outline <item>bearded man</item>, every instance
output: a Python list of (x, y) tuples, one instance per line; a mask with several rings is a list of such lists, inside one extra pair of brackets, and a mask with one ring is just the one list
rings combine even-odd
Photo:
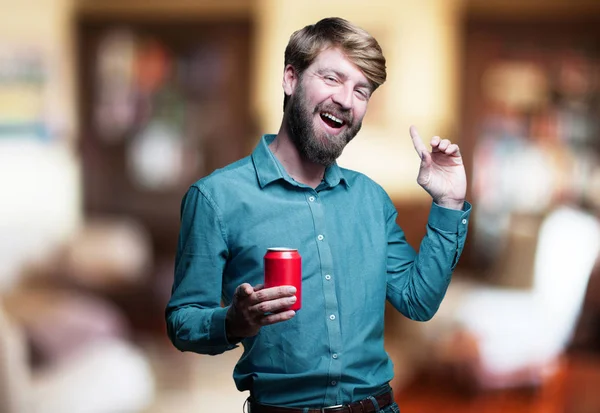
[[(417, 181), (433, 198), (426, 232), (418, 253), (407, 243), (403, 231), (396, 223), (397, 211), (384, 189), (361, 173), (339, 167), (336, 162), (346, 145), (358, 134), (372, 94), (386, 79), (385, 59), (377, 41), (364, 30), (341, 18), (327, 18), (293, 33), (286, 48), (283, 78), (284, 115), (277, 135), (264, 135), (252, 154), (192, 184), (182, 201), (181, 224), (172, 294), (166, 309), (168, 336), (179, 350), (215, 355), (243, 345), (244, 351), (232, 374), (238, 390), (250, 392), (249, 403), (251, 413), (362, 412), (399, 412), (388, 382), (393, 378), (393, 365), (384, 349), (384, 312), (386, 299), (407, 318), (422, 321), (430, 319), (439, 307), (464, 246), (471, 205), (465, 201), (466, 176), (459, 148), (448, 140), (432, 137), (428, 151), (414, 127), (409, 128), (412, 141), (421, 161)], [(270, 246), (295, 248), (302, 257), (302, 308), (298, 312), (290, 309), (297, 299), (295, 286), (264, 287), (263, 257)]]

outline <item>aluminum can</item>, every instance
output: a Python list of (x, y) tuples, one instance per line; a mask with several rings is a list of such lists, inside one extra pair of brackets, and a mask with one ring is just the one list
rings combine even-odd
[(284, 285), (290, 285), (296, 287), (296, 301), (289, 309), (297, 311), (301, 308), (302, 294), (302, 274), (301, 257), (297, 249), (285, 248), (268, 248), (264, 258), (264, 284), (265, 288), (274, 287)]

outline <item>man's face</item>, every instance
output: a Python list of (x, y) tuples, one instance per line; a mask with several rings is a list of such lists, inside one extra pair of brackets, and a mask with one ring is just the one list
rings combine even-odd
[(371, 91), (371, 86), (361, 70), (348, 60), (339, 49), (329, 48), (321, 52), (314, 61), (302, 74), (291, 89), (293, 91), (286, 109), (287, 126), (290, 137), (303, 158), (311, 162), (327, 166), (333, 163), (341, 154), (345, 146), (354, 138), (361, 128)]

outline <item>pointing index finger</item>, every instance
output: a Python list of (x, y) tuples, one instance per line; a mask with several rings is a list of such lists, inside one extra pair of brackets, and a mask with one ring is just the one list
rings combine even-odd
[(413, 143), (415, 149), (421, 158), (423, 159), (424, 153), (428, 151), (422, 140), (415, 126), (411, 125), (409, 129), (409, 130)]

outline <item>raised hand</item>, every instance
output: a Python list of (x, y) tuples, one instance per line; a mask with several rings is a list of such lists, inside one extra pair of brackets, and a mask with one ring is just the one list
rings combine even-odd
[(291, 319), (295, 315), (295, 311), (286, 309), (295, 303), (296, 299), (295, 295), (296, 291), (295, 287), (291, 286), (285, 286), (265, 288), (261, 285), (253, 287), (249, 283), (244, 283), (237, 287), (230, 307), (226, 316), (226, 329), (228, 338), (231, 342), (256, 335), (262, 326), (277, 323)]
[(427, 150), (415, 126), (410, 126), (410, 133), (415, 149), (419, 155), (421, 160), (417, 181), (430, 195), (435, 203), (443, 207), (461, 210), (463, 207), (466, 194), (466, 175), (462, 159), (458, 145), (452, 143), (446, 139), (442, 139), (438, 136), (434, 136), (430, 142), (432, 148), (431, 153)]

